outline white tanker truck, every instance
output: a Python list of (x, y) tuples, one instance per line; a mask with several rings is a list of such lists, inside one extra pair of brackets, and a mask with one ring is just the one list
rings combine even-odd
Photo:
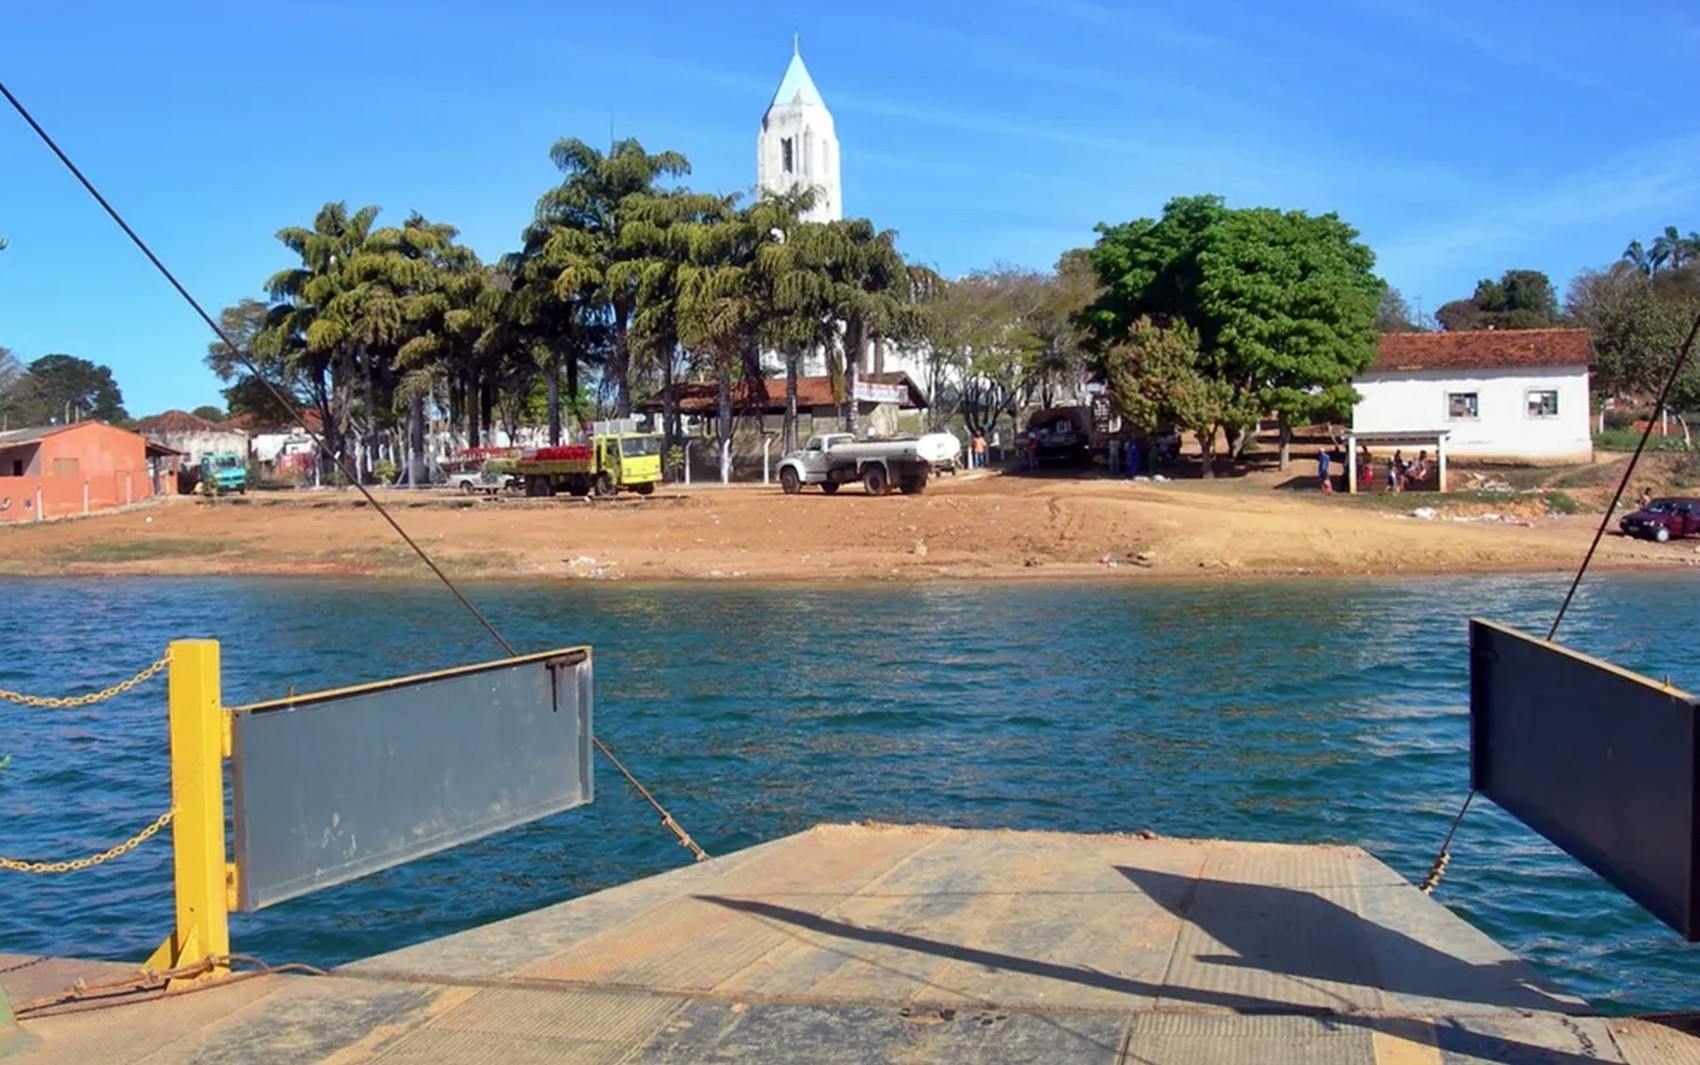
[(805, 484), (819, 484), (825, 493), (834, 494), (845, 483), (860, 482), (868, 495), (884, 495), (894, 485), (907, 495), (923, 492), (934, 468), (952, 466), (960, 449), (960, 442), (950, 433), (931, 433), (916, 437), (869, 440), (858, 440), (850, 433), (812, 436), (804, 447), (786, 454), (780, 461), (778, 475), (785, 494), (797, 494)]

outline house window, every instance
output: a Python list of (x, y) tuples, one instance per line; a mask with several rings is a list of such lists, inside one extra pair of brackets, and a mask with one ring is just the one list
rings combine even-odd
[(786, 174), (794, 174), (794, 143), (792, 138), (781, 138), (782, 172)]
[(24, 476), (24, 463), (20, 460), (14, 459), (11, 463), (11, 476), (18, 477)]
[(1448, 411), (1448, 418), (1453, 420), (1474, 419), (1478, 418), (1478, 393), (1472, 392), (1448, 393), (1447, 399)]
[(1552, 418), (1558, 416), (1558, 391), (1551, 389), (1530, 389), (1526, 394), (1528, 417), (1533, 418)]

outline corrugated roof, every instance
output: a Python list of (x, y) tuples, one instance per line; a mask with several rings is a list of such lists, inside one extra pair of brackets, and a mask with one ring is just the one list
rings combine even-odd
[(797, 106), (816, 106), (825, 108), (825, 103), (801, 58), (800, 53), (794, 46), (794, 54), (771, 103), (769, 109)]
[(1390, 334), (1380, 337), (1377, 360), (1366, 373), (1430, 370), (1480, 370), (1546, 367), (1586, 367), (1594, 361), (1589, 333), (1584, 329), (1536, 329), (1532, 330), (1495, 330)]
[(75, 427), (75, 425), (53, 426), (36, 427), (0, 432), (0, 447), (5, 447), (33, 443), (52, 435), (62, 432)]

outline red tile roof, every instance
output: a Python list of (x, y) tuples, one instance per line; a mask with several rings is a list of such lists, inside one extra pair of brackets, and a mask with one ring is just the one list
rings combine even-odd
[(1592, 364), (1593, 354), (1589, 334), (1585, 329), (1494, 330), (1387, 334), (1379, 339), (1377, 361), (1365, 372), (1378, 373), (1424, 370), (1480, 370), (1540, 367), (1584, 367)]
[(322, 417), (317, 409), (308, 407), (302, 410), (297, 418), (292, 421), (272, 418), (263, 419), (251, 414), (243, 414), (230, 418), (225, 424), (226, 428), (247, 430), (251, 433), (284, 432), (301, 426), (311, 432), (322, 432)]
[[(747, 387), (756, 383), (733, 384), (733, 405), (736, 412), (749, 413), (757, 409), (774, 414), (783, 413), (786, 401), (786, 383), (782, 378), (765, 378), (759, 383), (765, 387), (765, 400), (758, 389)], [(714, 382), (688, 382), (676, 386), (680, 412), (687, 414), (713, 414), (718, 407), (718, 385)], [(829, 376), (798, 377), (798, 410), (836, 405)], [(860, 374), (858, 379), (871, 383), (904, 385), (908, 393), (903, 408), (923, 408), (927, 406), (925, 397), (908, 375), (901, 372)], [(641, 406), (645, 412), (658, 412), (664, 408), (658, 397)]]
[(157, 415), (142, 419), (136, 423), (136, 431), (144, 433), (174, 433), (219, 431), (222, 427), (190, 413), (173, 409)]

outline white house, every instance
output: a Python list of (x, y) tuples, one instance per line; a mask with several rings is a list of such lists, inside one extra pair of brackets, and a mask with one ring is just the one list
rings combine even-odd
[(1585, 462), (1592, 458), (1589, 381), (1592, 350), (1586, 329), (1543, 329), (1389, 334), (1380, 338), (1377, 361), (1352, 382), (1362, 398), (1353, 411), (1352, 432), (1361, 438), (1444, 435), (1448, 456), (1535, 463)]
[(145, 418), (136, 423), (136, 430), (152, 441), (186, 455), (184, 466), (197, 468), (203, 456), (210, 454), (235, 454), (247, 458), (250, 448), (249, 434), (242, 429), (228, 424), (218, 425), (181, 410), (169, 410), (161, 414)]

